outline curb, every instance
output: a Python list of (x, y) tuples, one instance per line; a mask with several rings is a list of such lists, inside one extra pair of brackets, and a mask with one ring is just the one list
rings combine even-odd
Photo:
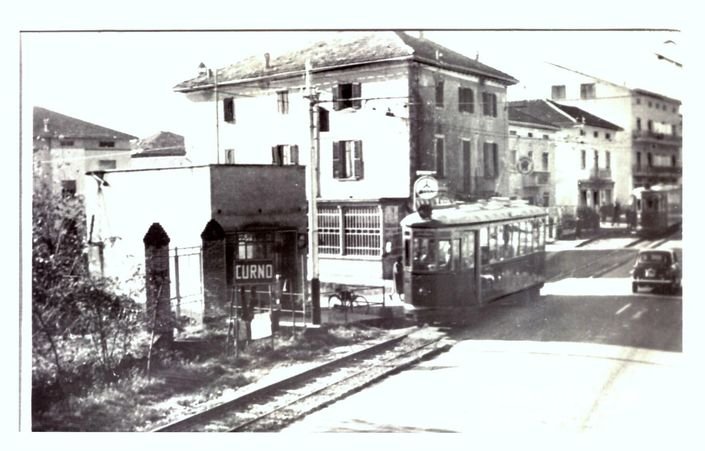
[(149, 432), (175, 432), (197, 420), (198, 415), (206, 412), (215, 414), (232, 406), (249, 400), (268, 391), (277, 389), (281, 387), (307, 377), (311, 374), (344, 361), (358, 357), (367, 353), (375, 352), (379, 349), (395, 344), (399, 342), (415, 331), (409, 330), (396, 336), (360, 350), (354, 351), (327, 362), (322, 363), (313, 367), (301, 370), (291, 375), (263, 386), (257, 386), (256, 383), (245, 386), (235, 394), (233, 398), (194, 414), (184, 419), (180, 419), (154, 429)]

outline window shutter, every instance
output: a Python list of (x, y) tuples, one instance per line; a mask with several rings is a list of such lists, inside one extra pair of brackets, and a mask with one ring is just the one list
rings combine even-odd
[(319, 131), (322, 132), (326, 132), (330, 131), (329, 120), (329, 111), (324, 108), (320, 107), (318, 108), (319, 116)]
[(335, 85), (332, 89), (332, 99), (333, 109), (336, 111), (340, 110), (339, 97), (340, 99), (340, 87), (339, 85)]
[(499, 175), (499, 167), (498, 148), (498, 144), (493, 142), (492, 146), (492, 150), (493, 170), (493, 176), (496, 177)]
[(290, 151), (291, 155), (290, 156), (291, 164), (295, 165), (299, 165), (299, 150), (298, 145), (293, 145), (290, 147)]
[(458, 112), (467, 111), (466, 104), (465, 88), (459, 87), (458, 90)]
[(235, 123), (234, 105), (234, 101), (232, 97), (228, 97), (223, 100), (223, 108), (224, 122)]
[(364, 166), (362, 150), (362, 141), (354, 141), (354, 164), (355, 178), (359, 180), (364, 177)]
[(342, 178), (342, 165), (343, 159), (341, 154), (342, 146), (342, 142), (337, 141), (333, 143), (333, 157), (332, 161), (333, 169), (333, 177), (337, 179)]
[(490, 163), (490, 155), (488, 143), (484, 142), (486, 143), (483, 143), (483, 158), (484, 176), (487, 177), (491, 177), (491, 167), (489, 163)]
[(436, 173), (438, 177), (444, 177), (444, 140), (441, 138), (436, 138), (435, 142), (436, 158)]
[(352, 98), (356, 100), (352, 100), (352, 108), (357, 109), (361, 108), (362, 101), (361, 100), (361, 84), (359, 83), (352, 83)]
[(272, 146), (272, 164), (275, 165), (280, 165), (282, 164), (281, 160), (281, 156), (279, 150), (279, 146)]

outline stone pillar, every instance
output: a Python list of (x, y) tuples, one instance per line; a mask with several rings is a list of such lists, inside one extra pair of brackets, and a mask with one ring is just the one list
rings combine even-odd
[(145, 249), (146, 300), (146, 315), (145, 319), (148, 329), (154, 328), (154, 333), (163, 336), (170, 340), (173, 336), (174, 319), (173, 319), (170, 305), (169, 250), (168, 246), (170, 239), (167, 234), (159, 223), (153, 223), (143, 238)]
[(227, 317), (228, 313), (227, 269), (225, 235), (224, 231), (220, 225), (215, 219), (211, 219), (207, 224), (201, 234), (203, 255), (202, 265), (203, 265), (204, 302), (203, 321), (205, 326), (214, 325), (214, 323)]

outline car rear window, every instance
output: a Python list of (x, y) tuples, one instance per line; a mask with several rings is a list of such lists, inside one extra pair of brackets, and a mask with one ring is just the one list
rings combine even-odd
[(643, 253), (639, 255), (639, 262), (652, 262), (659, 263), (668, 262), (669, 258), (667, 254), (661, 253)]

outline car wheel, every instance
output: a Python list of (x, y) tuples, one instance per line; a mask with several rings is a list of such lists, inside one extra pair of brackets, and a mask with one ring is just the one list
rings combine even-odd
[(632, 292), (635, 293), (638, 291), (638, 284), (634, 282), (632, 284)]

